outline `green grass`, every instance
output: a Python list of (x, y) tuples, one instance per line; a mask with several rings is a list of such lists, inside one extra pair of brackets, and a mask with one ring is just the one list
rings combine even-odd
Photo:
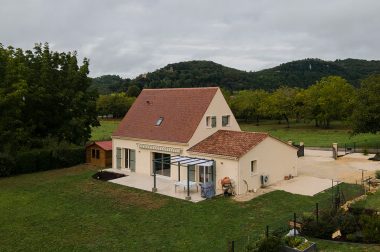
[(100, 126), (92, 128), (91, 140), (93, 141), (100, 140), (110, 140), (111, 138), (112, 133), (115, 131), (118, 126), (120, 122), (120, 120), (100, 120)]
[(377, 190), (374, 194), (370, 195), (368, 195), (366, 199), (359, 201), (358, 200), (355, 204), (354, 202), (354, 206), (359, 207), (363, 207), (367, 209), (373, 209), (379, 211), (380, 211), (380, 190)]
[(344, 147), (344, 143), (351, 143), (356, 142), (357, 147), (367, 146), (375, 148), (377, 145), (380, 149), (380, 134), (360, 134), (353, 136), (351, 134), (351, 130), (346, 127), (343, 123), (337, 122), (333, 122), (330, 129), (326, 129), (316, 128), (313, 124), (295, 123), (290, 124), (290, 128), (287, 128), (286, 123), (279, 124), (275, 121), (264, 121), (258, 126), (252, 123), (247, 124), (242, 122), (240, 125), (242, 130), (246, 131), (267, 132), (280, 139), (286, 141), (291, 140), (297, 143), (303, 141), (306, 147), (331, 147), (332, 143), (336, 143), (340, 144), (340, 147)]
[[(157, 250), (164, 251), (226, 251), (227, 241), (249, 235), (254, 240), (264, 233), (265, 225), (269, 225), (271, 229), (282, 227), (292, 218), (293, 212), (300, 213), (313, 210), (315, 202), (326, 200), (331, 196), (328, 192), (311, 197), (295, 195), (281, 191), (272, 192), (245, 203), (238, 203), (229, 198), (220, 197), (195, 204), (181, 200), (92, 179), (91, 176), (97, 168), (84, 166), (55, 170), (0, 179), (0, 251), (153, 251)], [(327, 241), (321, 241), (322, 251), (380, 251), (380, 247), (361, 245), (338, 246)], [(348, 189), (354, 186), (345, 185)]]

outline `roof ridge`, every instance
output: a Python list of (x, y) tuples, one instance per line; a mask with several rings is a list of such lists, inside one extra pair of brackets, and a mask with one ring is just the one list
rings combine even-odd
[(218, 89), (219, 87), (220, 86), (215, 86), (213, 87), (192, 87), (176, 88), (144, 88), (143, 91), (145, 90), (149, 91), (154, 90), (154, 91), (167, 90), (186, 90), (203, 89)]

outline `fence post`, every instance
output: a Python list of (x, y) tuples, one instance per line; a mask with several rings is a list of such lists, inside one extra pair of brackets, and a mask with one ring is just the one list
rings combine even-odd
[(234, 246), (235, 242), (233, 241), (230, 242), (230, 247), (229, 252), (234, 252)]
[(296, 236), (296, 213), (294, 213), (294, 219), (293, 223), (294, 227), (293, 228), (294, 236)]
[(317, 202), (316, 204), (316, 217), (317, 225), (319, 222), (319, 207)]
[(270, 237), (269, 236), (269, 227), (267, 224), (266, 229), (266, 238)]
[(356, 142), (353, 143), (354, 153), (356, 153)]

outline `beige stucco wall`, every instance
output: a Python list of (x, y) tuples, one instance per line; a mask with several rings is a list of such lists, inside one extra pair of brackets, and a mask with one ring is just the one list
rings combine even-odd
[[(239, 170), (240, 176), (238, 192), (241, 194), (246, 192), (247, 187), (243, 180), (247, 181), (249, 190), (260, 188), (261, 184), (260, 175), (269, 175), (269, 185), (284, 179), (284, 176), (291, 174), (297, 177), (297, 163), (298, 159), (297, 154), (297, 150), (271, 137), (268, 137), (258, 145), (241, 158), (239, 160)], [(251, 160), (257, 160), (257, 172), (255, 175), (251, 175)]]
[[(217, 189), (221, 189), (220, 180), (225, 177), (231, 177), (236, 183), (238, 180), (238, 161), (224, 158), (220, 157), (200, 155), (192, 153), (187, 153), (188, 146), (184, 145), (179, 145), (160, 142), (144, 141), (135, 140), (127, 139), (129, 140), (113, 138), (113, 153), (115, 153), (113, 156), (113, 168), (116, 168), (116, 148), (118, 147), (122, 148), (127, 148), (136, 150), (136, 173), (151, 175), (153, 170), (152, 159), (152, 152), (157, 152), (170, 154), (174, 156), (179, 154), (170, 152), (149, 150), (139, 148), (137, 144), (147, 144), (166, 147), (178, 148), (182, 149), (181, 155), (186, 156), (194, 157), (203, 158), (215, 161), (216, 165), (216, 177)], [(171, 174), (170, 179), (174, 180), (178, 180), (178, 166), (172, 164), (171, 169)], [(180, 172), (180, 180), (187, 180), (187, 168), (182, 166), (181, 165)], [(196, 180), (199, 181), (199, 169), (197, 165), (195, 169)], [(122, 160), (121, 164), (124, 168), (124, 153), (122, 150)]]
[[(217, 131), (221, 129), (230, 130), (240, 131), (240, 127), (236, 120), (223, 95), (219, 88), (218, 89), (206, 112), (196, 130), (193, 135), (193, 136), (189, 142), (190, 147), (203, 140)], [(217, 123), (215, 128), (208, 128), (206, 125), (206, 116), (216, 116)], [(228, 126), (222, 127), (222, 116), (226, 115), (230, 115), (230, 125)]]

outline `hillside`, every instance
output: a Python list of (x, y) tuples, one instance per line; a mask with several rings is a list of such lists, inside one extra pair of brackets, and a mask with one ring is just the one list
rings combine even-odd
[(346, 79), (354, 86), (359, 86), (360, 80), (374, 73), (380, 73), (380, 61), (371, 61), (354, 59), (350, 59), (330, 61), (325, 61), (318, 59), (304, 59), (285, 63), (275, 67), (255, 72), (249, 72), (227, 67), (211, 61), (189, 61), (170, 64), (153, 72), (141, 75), (132, 80), (127, 79), (125, 80), (117, 76), (104, 76), (93, 79), (93, 86), (97, 87), (101, 93), (107, 93), (126, 90), (128, 85), (136, 85), (142, 88), (188, 87), (211, 86), (219, 86), (230, 90), (253, 89), (261, 88), (267, 90), (272, 90), (282, 85), (305, 88), (313, 84), (324, 76), (335, 75), (341, 76)]

